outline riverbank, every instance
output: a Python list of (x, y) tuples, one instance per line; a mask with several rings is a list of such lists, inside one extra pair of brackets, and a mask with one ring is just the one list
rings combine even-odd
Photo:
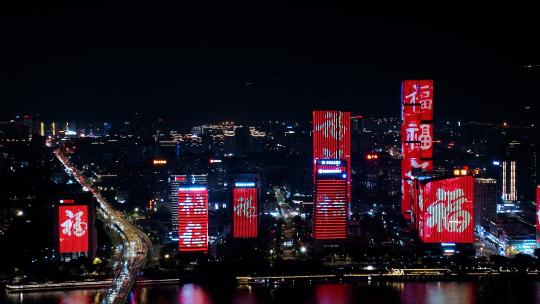
[[(6, 284), (5, 287), (6, 291), (11, 293), (16, 292), (48, 291), (50, 291), (80, 289), (91, 289), (108, 288), (112, 285), (112, 280), (91, 281), (77, 281), (50, 283), (38, 283), (16, 284)], [(134, 285), (139, 286), (159, 285), (176, 284), (180, 284), (180, 279), (144, 279), (140, 280), (136, 280)]]
[[(345, 283), (368, 282), (420, 282), (453, 281), (496, 280), (500, 279), (509, 280), (520, 280), (525, 279), (529, 280), (540, 281), (540, 272), (526, 272), (504, 271), (497, 272), (489, 271), (458, 273), (453, 273), (446, 269), (396, 269), (390, 272), (382, 273), (356, 273), (322, 274), (276, 275), (241, 276), (222, 278), (221, 283), (226, 285), (249, 286), (264, 286), (312, 283)], [(79, 281), (17, 284), (6, 284), (4, 287), (8, 293), (40, 291), (52, 291), (82, 289), (91, 289), (110, 288), (112, 279), (95, 281)], [(203, 276), (191, 276), (180, 278), (140, 279), (135, 280), (135, 286), (169, 285), (178, 285), (186, 283), (214, 283)]]

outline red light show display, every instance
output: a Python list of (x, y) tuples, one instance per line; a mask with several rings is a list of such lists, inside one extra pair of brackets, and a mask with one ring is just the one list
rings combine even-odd
[(433, 80), (405, 80), (402, 84), (402, 127), (401, 131), (402, 139), (402, 198), (401, 209), (403, 214), (406, 218), (410, 218), (411, 204), (412, 200), (410, 190), (412, 186), (413, 169), (432, 170), (433, 164), (432, 160), (433, 154)]
[[(319, 239), (340, 239), (346, 237), (346, 225), (348, 206), (351, 201), (350, 180), (351, 149), (350, 134), (350, 112), (327, 110), (329, 111), (313, 111), (313, 171), (316, 199), (314, 218), (314, 238)], [(335, 165), (331, 162), (341, 162)], [(322, 159), (326, 163), (320, 162)]]
[(314, 237), (319, 240), (340, 239), (346, 238), (347, 212), (347, 184), (346, 179), (323, 180), (319, 179), (316, 186), (316, 204), (314, 214)]
[(88, 205), (76, 205), (71, 204), (67, 205), (58, 205), (59, 252), (61, 253), (66, 253), (89, 252), (89, 234), (91, 227), (89, 222)]
[(208, 249), (208, 192), (206, 187), (196, 186), (189, 187), (180, 187), (178, 193), (178, 223), (179, 251), (183, 252), (196, 251), (207, 251)]
[(233, 234), (234, 238), (257, 238), (257, 188), (253, 187), (246, 188), (242, 187), (233, 188), (233, 209), (234, 207), (233, 216)]
[[(330, 111), (313, 111), (313, 147), (314, 169), (317, 159), (338, 159), (345, 160), (347, 165), (347, 173), (350, 172), (351, 145), (350, 140), (350, 112)], [(350, 176), (347, 177), (347, 182), (350, 188)], [(348, 191), (348, 197), (350, 202), (350, 191)]]
[(471, 176), (460, 176), (451, 178), (427, 181), (423, 184), (421, 193), (418, 204), (419, 216), (418, 227), (420, 239), (426, 243), (439, 243), (443, 242), (456, 243), (473, 243), (474, 239), (474, 178)]

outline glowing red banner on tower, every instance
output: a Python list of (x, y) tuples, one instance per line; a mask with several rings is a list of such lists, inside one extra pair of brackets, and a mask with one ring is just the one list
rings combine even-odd
[[(350, 112), (330, 111), (313, 111), (313, 176), (315, 188), (314, 237), (318, 239), (340, 239), (346, 237), (346, 223), (348, 211), (348, 205), (351, 201), (350, 180), (351, 165), (350, 118)], [(331, 162), (342, 161), (344, 166), (327, 163), (316, 163), (324, 159)], [(339, 180), (333, 180), (336, 176)]]
[(405, 80), (402, 84), (402, 126), (401, 130), (402, 142), (402, 201), (401, 206), (402, 214), (409, 219), (412, 201), (410, 190), (412, 186), (411, 178), (415, 169), (420, 170), (420, 169), (429, 171), (433, 169), (432, 159), (433, 155), (433, 80)]
[(178, 192), (178, 217), (179, 223), (178, 227), (179, 247), (179, 251), (208, 251), (208, 190), (204, 187), (199, 187), (193, 186), (191, 187), (181, 187)]
[(426, 243), (439, 243), (443, 242), (456, 243), (473, 243), (474, 239), (474, 179), (471, 175), (458, 177), (429, 181), (423, 185), (419, 201), (419, 211), (420, 216), (418, 225), (419, 235), (421, 240)]
[(314, 158), (319, 159), (342, 159), (348, 161), (350, 164), (350, 137), (349, 133), (350, 127), (350, 112), (330, 111), (313, 111), (313, 127), (314, 149)]
[(233, 188), (233, 195), (233, 234), (234, 238), (257, 238), (257, 188)]
[(88, 206), (84, 205), (73, 205), (62, 205), (58, 206), (59, 252), (62, 253), (87, 252), (89, 251), (89, 227)]

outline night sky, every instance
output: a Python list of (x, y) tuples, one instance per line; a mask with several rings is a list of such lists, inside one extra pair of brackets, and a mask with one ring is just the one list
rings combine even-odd
[(47, 1), (22, 3), (15, 7), (2, 7), (0, 11), (0, 99), (2, 104), (1, 119), (22, 112), (37, 113), (56, 119), (106, 119), (129, 118), (136, 112), (178, 120), (185, 118), (212, 121), (227, 119), (246, 121), (262, 119), (308, 119), (313, 108), (336, 108), (370, 116), (399, 116), (400, 79), (413, 78), (435, 79), (435, 117), (448, 119), (519, 120), (526, 105), (537, 107), (540, 72), (540, 50), (538, 43), (537, 18), (522, 12), (475, 10), (463, 15), (451, 8), (438, 10), (453, 16), (432, 15), (423, 11), (405, 10), (384, 15), (378, 10), (360, 6), (308, 7), (281, 6), (270, 2), (265, 6), (222, 4), (218, 6), (208, 3), (198, 6), (167, 6), (150, 0), (146, 4), (94, 2), (88, 6), (54, 6)]

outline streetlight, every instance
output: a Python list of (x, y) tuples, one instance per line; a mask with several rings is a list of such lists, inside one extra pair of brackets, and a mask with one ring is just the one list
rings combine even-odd
[(301, 254), (302, 253), (306, 253), (307, 252), (307, 248), (304, 246), (303, 245), (300, 249)]

